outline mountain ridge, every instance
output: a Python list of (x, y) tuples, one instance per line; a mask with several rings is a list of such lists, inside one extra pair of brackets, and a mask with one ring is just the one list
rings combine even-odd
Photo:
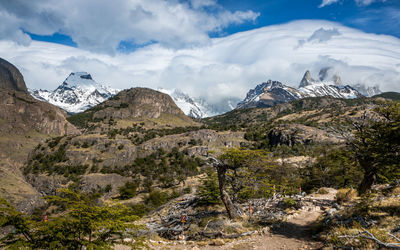
[(324, 68), (320, 70), (319, 76), (319, 80), (315, 80), (311, 75), (310, 71), (306, 71), (300, 83), (298, 88), (294, 88), (277, 81), (269, 80), (256, 86), (254, 89), (249, 90), (244, 100), (238, 103), (237, 108), (239, 109), (253, 107), (269, 107), (274, 105), (308, 97), (313, 97), (330, 96), (336, 98), (350, 99), (364, 97), (361, 93), (349, 85), (343, 85), (340, 76), (334, 74), (330, 80), (327, 80), (328, 72), (329, 68)]

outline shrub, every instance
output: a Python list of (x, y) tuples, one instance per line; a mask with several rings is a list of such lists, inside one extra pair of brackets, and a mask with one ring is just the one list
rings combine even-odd
[(340, 204), (344, 204), (342, 203), (348, 202), (352, 200), (356, 197), (357, 197), (357, 191), (354, 189), (346, 188), (344, 189), (339, 189), (336, 195), (336, 201)]
[(293, 208), (297, 207), (298, 203), (294, 199), (290, 198), (286, 198), (282, 201), (281, 206), (286, 209), (287, 208)]
[(149, 206), (148, 208), (145, 204), (139, 203), (137, 204), (131, 204), (130, 207), (133, 211), (133, 214), (137, 216), (141, 217), (150, 211)]
[(150, 207), (152, 208), (156, 208), (164, 204), (168, 201), (169, 197), (169, 196), (166, 192), (156, 191), (151, 191), (145, 199), (145, 203)]
[(123, 199), (129, 199), (133, 197), (137, 194), (137, 190), (138, 186), (139, 186), (138, 181), (133, 181), (131, 182), (126, 182), (125, 185), (121, 186), (118, 190), (119, 190), (120, 198)]
[(320, 195), (328, 194), (329, 193), (328, 189), (324, 188), (320, 188), (319, 190), (318, 188), (317, 194), (322, 194)]
[(213, 205), (221, 203), (220, 196), (219, 186), (216, 173), (210, 171), (210, 172), (207, 173), (207, 177), (202, 180), (202, 184), (199, 188), (197, 195), (200, 197), (198, 205)]
[(104, 189), (104, 192), (109, 193), (111, 190), (112, 192), (112, 185), (111, 184), (107, 184)]

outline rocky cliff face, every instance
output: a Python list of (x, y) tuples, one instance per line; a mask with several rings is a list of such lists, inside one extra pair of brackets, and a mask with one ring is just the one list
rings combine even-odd
[(1, 58), (0, 59), (0, 88), (18, 91), (27, 92), (27, 88), (24, 81), (23, 77), (19, 70), (13, 65), (7, 61)]
[(28, 93), (24, 92), (7, 89), (0, 90), (0, 119), (5, 122), (0, 123), (0, 132), (7, 133), (13, 133), (22, 134), (31, 131), (45, 134), (58, 136), (77, 132), (74, 126), (66, 120), (66, 113), (62, 111), (58, 108), (50, 104), (32, 98)]
[(275, 127), (269, 132), (268, 136), (271, 147), (272, 146), (282, 145), (293, 146), (296, 144), (309, 144), (313, 143), (324, 144), (336, 144), (342, 141), (338, 137), (333, 135), (324, 130), (313, 127), (303, 125), (299, 124), (287, 124)]
[(36, 206), (42, 202), (39, 194), (23, 177), (21, 169), (27, 158), (30, 151), (34, 149), (39, 142), (43, 141), (51, 136), (57, 136), (78, 133), (75, 127), (66, 120), (66, 113), (51, 104), (39, 101), (31, 97), (28, 92), (22, 76), (16, 67), (4, 60), (0, 58), (0, 195), (9, 200), (21, 210), (29, 212)]

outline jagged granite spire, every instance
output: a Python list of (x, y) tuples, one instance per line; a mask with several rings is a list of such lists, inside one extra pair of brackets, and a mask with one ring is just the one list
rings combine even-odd
[(311, 71), (307, 70), (304, 75), (300, 83), (299, 88), (304, 87), (310, 85), (312, 85), (315, 81), (312, 77), (310, 72)]

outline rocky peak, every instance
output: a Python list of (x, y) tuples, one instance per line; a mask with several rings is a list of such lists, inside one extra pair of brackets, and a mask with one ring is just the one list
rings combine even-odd
[(22, 75), (18, 69), (13, 65), (7, 61), (1, 58), (0, 59), (0, 88), (8, 89), (17, 91), (28, 92), (27, 88), (25, 84), (24, 79)]
[(328, 73), (329, 73), (328, 71), (332, 68), (328, 67), (326, 67), (322, 68), (319, 72), (319, 80), (321, 81), (325, 81), (328, 77)]
[(54, 91), (40, 90), (30, 90), (32, 96), (39, 100), (44, 100), (65, 110), (71, 113), (78, 113), (86, 110), (98, 104), (115, 95), (119, 91), (100, 84), (93, 80), (92, 76), (86, 72), (72, 72)]
[(93, 114), (95, 118), (110, 118), (117, 119), (138, 118), (142, 117), (159, 119), (163, 115), (169, 115), (178, 116), (186, 120), (190, 120), (176, 104), (170, 96), (155, 90), (144, 88), (132, 88), (127, 90), (123, 90), (113, 97), (95, 107), (97, 111)]
[(300, 83), (299, 88), (311, 85), (316, 81), (313, 79), (309, 70), (307, 70), (304, 75)]

